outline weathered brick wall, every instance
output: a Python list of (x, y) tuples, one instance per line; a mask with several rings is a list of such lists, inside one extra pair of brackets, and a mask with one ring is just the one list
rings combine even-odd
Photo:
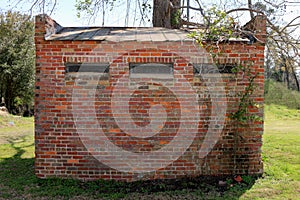
[[(36, 47), (35, 129), (35, 149), (36, 153), (35, 168), (36, 175), (41, 178), (54, 177), (70, 177), (84, 180), (105, 179), (113, 179), (125, 181), (132, 181), (140, 179), (177, 178), (188, 176), (244, 174), (261, 174), (263, 169), (261, 157), (263, 122), (251, 122), (244, 128), (236, 128), (236, 123), (229, 118), (229, 114), (237, 110), (238, 92), (243, 91), (248, 83), (243, 74), (224, 74), (210, 73), (197, 75), (193, 74), (193, 64), (205, 64), (210, 63), (209, 54), (198, 48), (192, 41), (180, 42), (122, 42), (96, 41), (66, 41), (45, 40), (44, 36), (49, 28), (58, 27), (51, 19), (37, 16), (35, 37)], [(222, 52), (218, 59), (222, 64), (234, 64), (252, 61), (251, 70), (260, 73), (256, 80), (257, 87), (252, 98), (259, 104), (263, 104), (264, 70), (264, 44), (259, 43), (249, 44), (237, 41), (219, 45)], [(174, 63), (174, 78), (167, 79), (157, 77), (129, 78), (129, 63), (149, 63)], [(89, 76), (83, 73), (82, 77), (76, 77), (76, 73), (65, 73), (67, 63), (109, 63), (109, 75)], [(165, 120), (163, 124), (158, 125), (156, 134), (139, 137), (154, 118)], [(160, 106), (166, 111), (159, 115), (151, 113), (151, 106)], [(140, 128), (130, 134), (126, 128), (130, 127), (130, 118)], [(263, 108), (251, 108), (251, 112), (263, 117)], [(240, 136), (236, 145), (234, 135), (237, 130)], [(105, 148), (104, 145), (113, 145), (120, 149)], [(109, 155), (103, 155), (107, 149), (111, 151)], [(130, 92), (130, 98), (121, 95)], [(193, 111), (195, 103), (199, 108)], [(234, 152), (237, 159), (234, 164)], [(184, 122), (189, 118), (187, 123), (182, 127)], [(168, 146), (172, 148), (162, 149)], [(147, 169), (147, 157), (149, 165)], [(127, 110), (129, 114), (124, 114)]]

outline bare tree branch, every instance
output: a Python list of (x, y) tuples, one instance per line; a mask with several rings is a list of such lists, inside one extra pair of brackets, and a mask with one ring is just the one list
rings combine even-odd
[(254, 19), (254, 12), (251, 10), (253, 9), (252, 6), (252, 0), (248, 0), (248, 6), (250, 10), (249, 9), (251, 19)]
[(281, 32), (286, 31), (284, 30), (290, 27), (295, 26), (296, 26), (300, 25), (300, 23), (296, 24), (292, 24), (295, 20), (300, 19), (300, 16), (298, 16), (296, 17), (290, 21), (287, 25), (283, 27), (280, 31)]
[(232, 9), (226, 12), (226, 14), (229, 14), (233, 12), (242, 11), (248, 11), (255, 12), (260, 14), (265, 15), (264, 12), (261, 11), (256, 9), (244, 8), (235, 8), (237, 9)]

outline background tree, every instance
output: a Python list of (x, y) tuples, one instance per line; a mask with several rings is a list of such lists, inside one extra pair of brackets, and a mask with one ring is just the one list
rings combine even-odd
[[(152, 22), (153, 27), (180, 28), (180, 24), (181, 10), (180, 12), (181, 4), (181, 0), (153, 0), (152, 2), (149, 0), (143, 0), (139, 5), (139, 11), (141, 14), (142, 20), (149, 19), (148, 12), (149, 14), (149, 10), (153, 9), (152, 14), (152, 20), (147, 20)], [(102, 14), (103, 23), (104, 21), (106, 9), (112, 11), (116, 3), (125, 2), (121, 0), (97, 0), (93, 1), (89, 0), (76, 0), (76, 8), (78, 12), (78, 17), (82, 13), (86, 14), (90, 16), (97, 16), (98, 13)], [(127, 1), (127, 5), (130, 4), (128, 0)]]
[(0, 99), (4, 97), (6, 106), (10, 113), (11, 112), (18, 113), (18, 107), (26, 104), (31, 106), (33, 99), (34, 77), (34, 71), (35, 67), (34, 60), (35, 55), (34, 46), (34, 26), (33, 22), (29, 16), (15, 12), (8, 11), (8, 12), (0, 14), (0, 42), (1, 40), (0, 49)]
[[(300, 2), (296, 2), (278, 1), (273, 1), (271, 2), (265, 0), (261, 2), (257, 2), (250, 7), (264, 13), (268, 18), (268, 24), (267, 31), (268, 37), (266, 45), (266, 58), (265, 71), (266, 85), (268, 88), (268, 83), (270, 79), (278, 81), (284, 82), (289, 89), (294, 89), (300, 91), (299, 80), (299, 74), (296, 73), (299, 72), (300, 68), (299, 40), (300, 36), (300, 15), (293, 16), (287, 21), (282, 20), (286, 14), (287, 6), (299, 6)], [(249, 0), (250, 4), (253, 1)]]

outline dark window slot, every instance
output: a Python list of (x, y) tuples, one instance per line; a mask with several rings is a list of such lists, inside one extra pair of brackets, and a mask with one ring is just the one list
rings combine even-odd
[(158, 76), (157, 78), (162, 77), (160, 76), (173, 77), (174, 70), (173, 69), (173, 64), (171, 63), (130, 63), (129, 68), (130, 72), (130, 76), (143, 76), (151, 78), (156, 78), (156, 75)]
[(109, 64), (107, 63), (87, 63), (69, 63), (67, 64), (66, 65), (66, 73), (77, 72), (81, 73), (79, 72), (86, 73), (84, 72), (101, 73), (109, 73)]
[(194, 73), (195, 75), (200, 74), (206, 74), (223, 73), (233, 73), (233, 69), (235, 68), (235, 65), (223, 64), (216, 65), (210, 64), (195, 64), (193, 67)]

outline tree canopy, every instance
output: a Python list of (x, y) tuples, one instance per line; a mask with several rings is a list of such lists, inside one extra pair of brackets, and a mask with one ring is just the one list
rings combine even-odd
[(28, 105), (32, 104), (34, 83), (34, 60), (35, 55), (34, 46), (34, 24), (29, 15), (9, 11), (8, 12), (0, 14), (0, 42), (1, 40), (0, 49), (0, 100), (4, 97), (6, 106), (10, 112), (18, 113), (18, 106)]

